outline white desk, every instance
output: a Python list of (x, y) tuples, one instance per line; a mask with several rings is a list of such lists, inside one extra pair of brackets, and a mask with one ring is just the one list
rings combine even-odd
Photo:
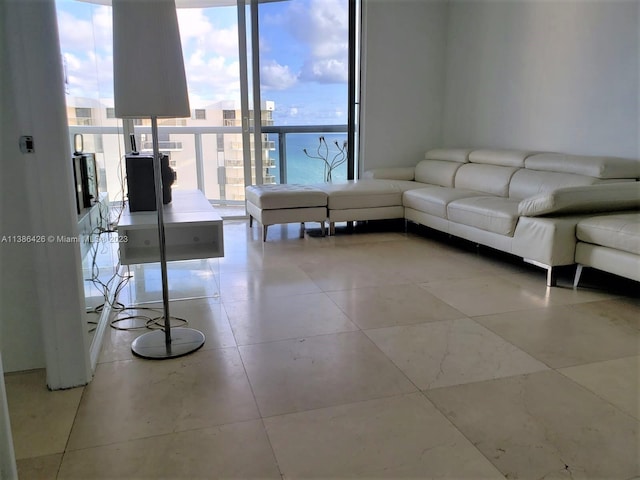
[[(163, 206), (165, 235), (167, 261), (209, 258), (224, 256), (223, 225), (222, 218), (218, 215), (200, 190), (173, 190), (172, 195), (172, 203)], [(127, 205), (121, 216), (117, 229), (119, 239), (120, 263), (124, 265), (143, 263), (160, 262), (160, 256), (156, 211), (131, 213)]]

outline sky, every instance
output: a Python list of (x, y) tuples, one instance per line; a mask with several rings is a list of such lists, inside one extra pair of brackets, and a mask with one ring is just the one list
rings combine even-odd
[[(260, 4), (259, 15), (261, 99), (275, 101), (274, 121), (276, 125), (347, 124), (348, 20), (348, 0), (286, 0)], [(238, 106), (240, 95), (237, 14), (236, 7), (214, 7), (205, 9), (178, 9), (178, 14), (191, 108), (202, 108), (220, 101), (233, 100)], [(107, 106), (113, 106), (113, 90), (111, 12), (109, 7), (71, 0), (56, 0), (61, 45), (67, 80), (67, 92), (70, 97), (98, 98)]]

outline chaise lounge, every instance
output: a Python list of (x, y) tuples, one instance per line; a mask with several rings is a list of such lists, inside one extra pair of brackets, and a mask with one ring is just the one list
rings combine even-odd
[(574, 287), (578, 286), (584, 267), (591, 267), (640, 282), (640, 212), (629, 212), (627, 213), (619, 213), (590, 217), (579, 222), (576, 229), (577, 242), (575, 259), (578, 264), (574, 281)]

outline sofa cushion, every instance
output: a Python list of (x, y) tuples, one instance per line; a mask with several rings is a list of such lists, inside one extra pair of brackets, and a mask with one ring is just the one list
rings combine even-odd
[(611, 157), (589, 156), (568, 155), (556, 153), (540, 153), (529, 157), (525, 161), (525, 166), (527, 169), (579, 174), (603, 179), (620, 178), (640, 178), (640, 160)]
[(518, 219), (518, 201), (512, 199), (489, 196), (481, 196), (461, 199), (450, 202), (447, 207), (447, 216), (450, 221), (458, 223), (503, 235), (513, 236)]
[(561, 214), (635, 209), (640, 208), (640, 182), (620, 182), (616, 183), (605, 183), (594, 185), (562, 188), (524, 199), (519, 204), (518, 213), (523, 216), (538, 216), (552, 213)]
[(603, 246), (635, 254), (640, 256), (640, 212), (618, 214), (597, 216), (586, 219), (579, 222), (576, 228), (576, 235), (579, 240), (589, 243)]
[(403, 196), (403, 203), (405, 207), (411, 208), (436, 216), (447, 219), (447, 206), (450, 202), (464, 198), (483, 196), (482, 193), (475, 191), (434, 186), (413, 190), (406, 191)]
[(441, 149), (434, 149), (430, 150), (425, 153), (425, 159), (430, 160), (438, 160), (454, 162), (465, 163), (469, 161), (468, 157), (472, 149), (464, 149), (446, 148)]
[(399, 167), (377, 168), (364, 172), (363, 178), (370, 179), (384, 179), (408, 181), (414, 180), (415, 171), (415, 167)]
[(415, 168), (415, 181), (432, 185), (437, 185), (445, 187), (453, 187), (456, 171), (464, 164), (458, 162), (438, 160), (422, 160)]
[(271, 185), (254, 185), (246, 187), (246, 201), (262, 209), (281, 209), (292, 208), (323, 207), (327, 205), (327, 194), (321, 190), (312, 186), (307, 185), (287, 184), (275, 184)]
[(433, 185), (428, 185), (421, 182), (412, 181), (394, 180), (389, 180), (388, 183), (399, 189), (402, 193), (408, 190), (421, 189), (426, 187), (424, 186), (431, 186)]
[(469, 155), (469, 162), (476, 163), (514, 167), (524, 167), (526, 158), (534, 153), (534, 152), (516, 150), (500, 150), (481, 149), (477, 150), (473, 150)]
[(335, 210), (393, 206), (402, 206), (402, 190), (389, 181), (369, 179), (364, 180), (350, 181), (317, 184), (314, 186), (325, 192), (328, 196), (327, 204), (329, 209), (337, 209)]
[(588, 176), (566, 173), (551, 172), (520, 169), (512, 176), (509, 186), (509, 198), (523, 199), (564, 187), (591, 185), (603, 181), (596, 178)]
[(459, 188), (478, 191), (502, 197), (506, 197), (508, 193), (510, 179), (518, 169), (515, 167), (509, 167), (493, 165), (488, 165), (468, 163), (461, 166), (456, 172), (454, 184), (455, 188)]

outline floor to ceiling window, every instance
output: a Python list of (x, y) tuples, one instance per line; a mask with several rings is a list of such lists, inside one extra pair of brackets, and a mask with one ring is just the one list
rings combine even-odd
[(122, 132), (122, 122), (114, 117), (113, 87), (112, 30), (111, 7), (76, 1), (56, 0), (58, 26), (65, 80), (65, 89), (68, 121), (70, 126), (71, 142), (74, 134), (79, 133), (83, 135), (85, 152), (95, 153), (99, 171), (100, 190), (109, 192), (110, 201), (123, 200), (123, 184), (124, 178), (119, 169), (120, 159), (125, 153)]
[(324, 181), (328, 167), (332, 167), (332, 180), (347, 179), (346, 149), (348, 116), (349, 48), (349, 0), (291, 0), (284, 2), (266, 2), (259, 5), (260, 61), (261, 95), (273, 101), (275, 106), (272, 116), (272, 127), (263, 129), (275, 146), (274, 156), (279, 159), (273, 171), (277, 181), (291, 183), (308, 183)]
[[(346, 150), (349, 104), (349, 6), (354, 0), (214, 0), (202, 1), (176, 0), (192, 114), (190, 118), (159, 121), (160, 149), (170, 157), (170, 164), (177, 174), (176, 189), (201, 189), (213, 203), (243, 205), (245, 185), (255, 183), (310, 183), (324, 180), (330, 165), (332, 180), (347, 178)], [(114, 117), (111, 21), (111, 9), (97, 1), (56, 0), (58, 19), (65, 71), (70, 132), (84, 134), (85, 151), (97, 153), (102, 186), (113, 202), (125, 198), (125, 176), (123, 158), (130, 147), (123, 133), (134, 132), (139, 150), (151, 152), (151, 132), (149, 119), (141, 119), (128, 125)], [(248, 103), (243, 110), (242, 88), (249, 94)], [(243, 60), (248, 70), (242, 75)]]

